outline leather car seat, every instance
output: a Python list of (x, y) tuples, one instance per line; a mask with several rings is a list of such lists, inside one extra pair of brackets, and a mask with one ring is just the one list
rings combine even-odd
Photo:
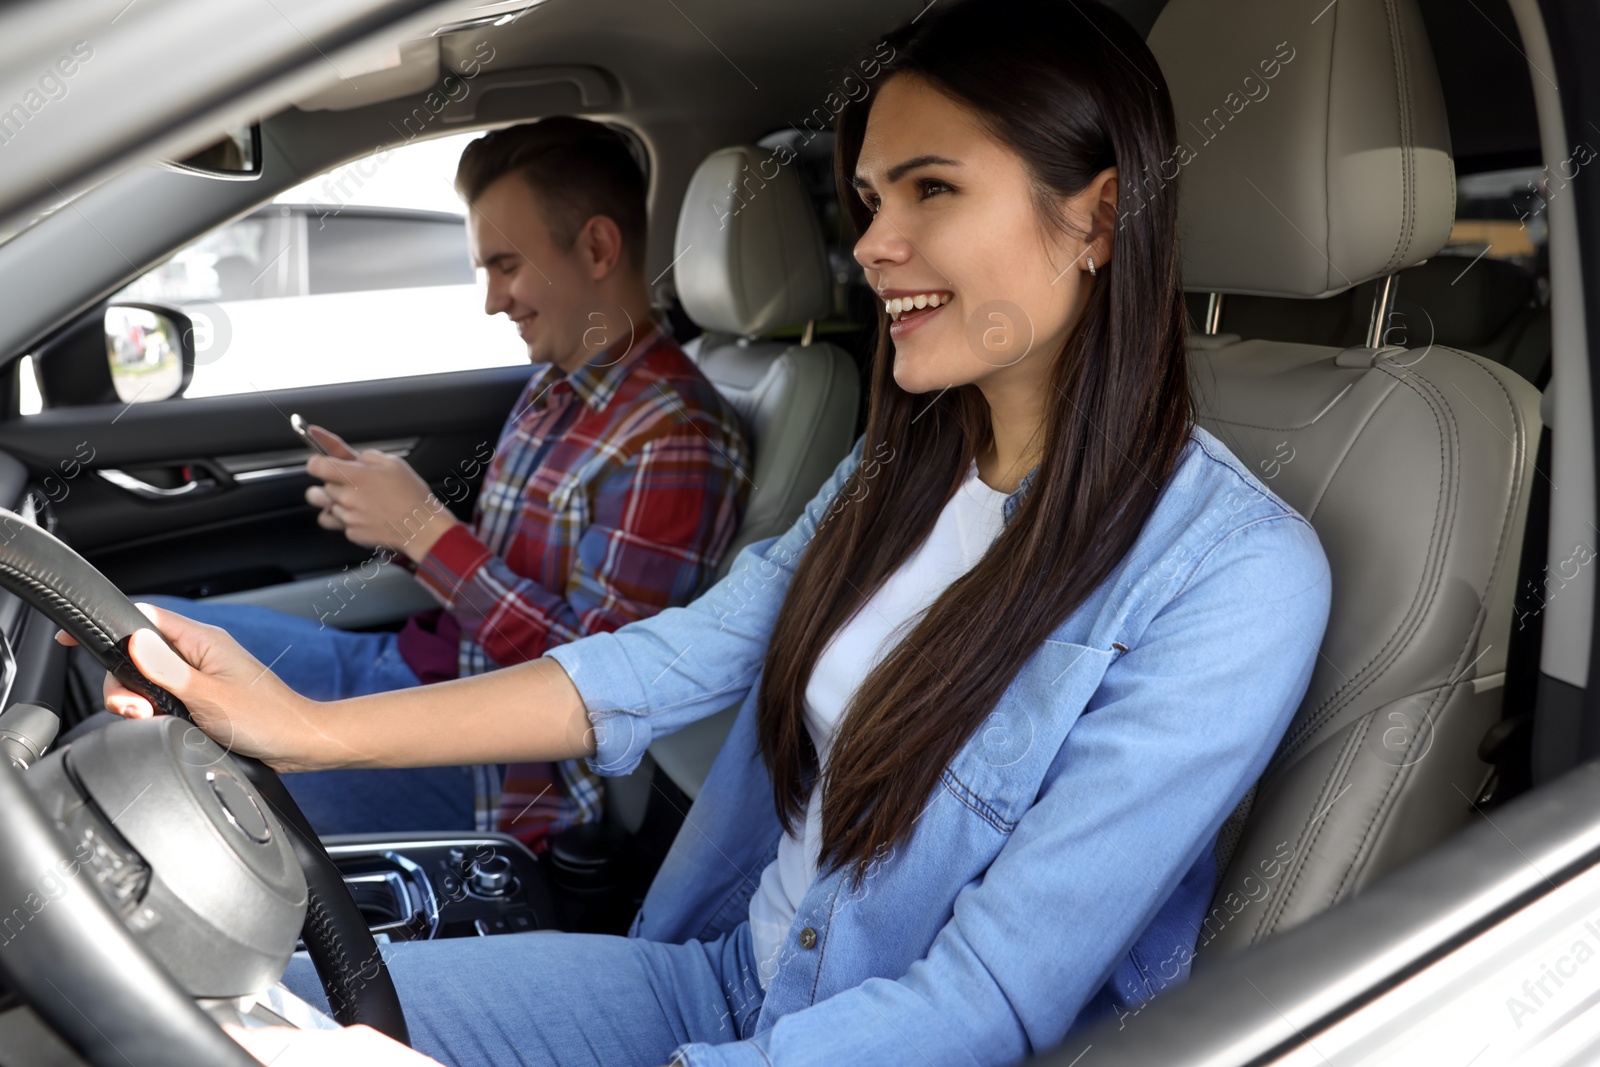
[[(813, 204), (792, 166), (776, 166), (771, 151), (741, 144), (710, 154), (694, 174), (682, 203), (675, 245), (677, 291), (686, 315), (705, 331), (684, 349), (740, 414), (753, 452), (752, 490), (741, 527), (716, 576), (723, 577), (744, 545), (788, 530), (855, 440), (860, 377), (852, 358), (836, 345), (811, 341), (811, 324), (830, 316), (834, 307), (832, 274)], [(763, 338), (786, 327), (806, 328), (798, 341)]]
[[(1414, 349), (1302, 344), (1219, 335), (1190, 338), (1198, 420), (1315, 526), (1334, 575), (1331, 616), (1307, 695), (1263, 776), (1227, 821), (1216, 845), (1219, 875), (1213, 906), (1199, 933), (1198, 960), (1266, 938), (1335, 904), (1468, 823), (1491, 769), (1477, 754), (1486, 732), (1499, 719), (1514, 587), (1539, 428), (1538, 393), (1499, 363), (1438, 344)], [(1148, 38), (1168, 80), (1187, 157), (1181, 166), (1180, 222), (1185, 289), (1312, 301), (1406, 269), (1434, 254), (1447, 241), (1454, 213), (1454, 177), (1442, 93), (1422, 20), (1411, 0), (1171, 0)]]
[[(739, 551), (750, 543), (786, 532), (855, 441), (860, 378), (853, 359), (839, 347), (810, 339), (815, 321), (828, 317), (834, 307), (832, 274), (813, 204), (792, 165), (777, 165), (772, 151), (742, 144), (713, 152), (694, 173), (682, 203), (675, 245), (677, 293), (687, 316), (705, 331), (683, 348), (740, 414), (753, 454), (752, 487), (742, 525), (723, 557), (716, 578), (725, 575)], [(690, 798), (696, 795), (732, 723), (733, 707), (656, 742), (649, 750), (656, 763)], [(802, 327), (799, 340), (770, 339), (770, 335), (787, 327)]]

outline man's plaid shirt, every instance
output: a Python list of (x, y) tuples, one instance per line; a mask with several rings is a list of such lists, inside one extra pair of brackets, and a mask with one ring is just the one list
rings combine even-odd
[[(651, 322), (619, 358), (615, 345), (567, 374), (551, 363), (535, 369), (502, 431), (469, 524), (451, 526), (416, 567), (417, 575), (460, 626), (459, 675), (464, 677), (536, 658), (554, 646), (686, 603), (707, 584), (739, 524), (749, 492), (751, 463), (738, 415), (676, 344)], [(550, 790), (550, 765), (512, 765), (502, 778), (497, 767), (479, 769), (478, 827), (509, 831), (537, 846), (548, 833), (599, 817), (601, 781), (580, 759), (556, 763), (564, 790)]]

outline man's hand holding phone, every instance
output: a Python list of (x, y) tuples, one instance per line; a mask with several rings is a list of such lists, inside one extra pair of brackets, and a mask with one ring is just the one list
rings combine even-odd
[(333, 458), (352, 459), (356, 457), (355, 451), (336, 434), (320, 426), (306, 422), (300, 414), (294, 412), (289, 418), (291, 427), (298, 436), (317, 453)]
[(335, 433), (292, 416), (291, 425), (319, 454), (309, 458), (307, 472), (325, 483), (306, 490), (306, 501), (319, 509), (318, 524), (326, 529), (343, 531), (350, 541), (368, 547), (385, 547), (419, 562), (446, 531), (458, 521), (404, 460), (373, 449), (358, 452)]

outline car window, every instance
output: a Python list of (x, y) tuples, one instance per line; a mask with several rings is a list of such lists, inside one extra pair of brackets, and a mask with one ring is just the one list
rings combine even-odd
[(309, 292), (314, 295), (398, 288), (470, 285), (474, 282), (461, 218), (452, 215), (404, 217), (348, 213), (308, 229)]
[[(451, 185), (460, 151), (476, 134), (463, 134), (379, 152), (329, 172), (283, 193), (274, 201), (199, 238), (117, 292), (111, 300), (172, 306), (192, 317), (197, 361), (186, 397), (202, 397), (527, 363), (526, 346), (503, 316), (484, 315), (482, 290), (469, 261), (462, 206)], [(124, 401), (132, 401), (143, 383), (131, 381), (132, 367), (112, 359), (113, 378)], [(38, 392), (24, 367), (23, 414), (39, 410)]]
[(1549, 199), (1558, 195), (1566, 183), (1559, 174), (1548, 174), (1543, 168), (1526, 167), (1462, 175), (1457, 182), (1457, 215), (1446, 252), (1511, 260), (1537, 276), (1547, 273), (1546, 252), (1548, 224), (1546, 215)]
[[(265, 208), (206, 235), (115, 293), (113, 299), (177, 304), (294, 295), (297, 287), (272, 268), (270, 248), (292, 242), (291, 224), (279, 209)], [(293, 257), (280, 257), (284, 263), (293, 264)]]

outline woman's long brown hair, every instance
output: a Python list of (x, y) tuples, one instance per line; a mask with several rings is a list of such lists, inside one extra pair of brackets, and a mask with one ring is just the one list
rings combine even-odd
[[(1113, 261), (1101, 267), (1076, 328), (1054, 360), (1041, 463), (1019, 507), (983, 559), (942, 593), (909, 633), (870, 672), (842, 714), (822, 786), (822, 869), (855, 865), (857, 878), (882, 849), (905, 842), (942, 773), (992, 710), (1025, 661), (1110, 573), (1138, 536), (1189, 437), (1191, 420), (1176, 228), (1176, 186), (1154, 181), (1175, 157), (1174, 119), (1163, 76), (1143, 41), (1117, 14), (1091, 0), (955, 0), (886, 38), (895, 52), (872, 90), (890, 77), (918, 76), (973, 110), (997, 139), (1018, 153), (1032, 171), (1041, 225), (1061, 226), (1056, 199), (1082, 191), (1106, 166), (1119, 166), (1119, 213)], [(862, 458), (799, 561), (768, 648), (758, 696), (760, 744), (783, 827), (793, 832), (817, 775), (817, 757), (803, 723), (803, 693), (824, 645), (921, 543), (991, 434), (987, 405), (976, 386), (955, 387), (929, 398), (898, 387), (881, 311)], [(839, 116), (836, 167), (839, 194), (859, 233), (871, 220), (850, 186), (874, 95), (868, 95)]]

